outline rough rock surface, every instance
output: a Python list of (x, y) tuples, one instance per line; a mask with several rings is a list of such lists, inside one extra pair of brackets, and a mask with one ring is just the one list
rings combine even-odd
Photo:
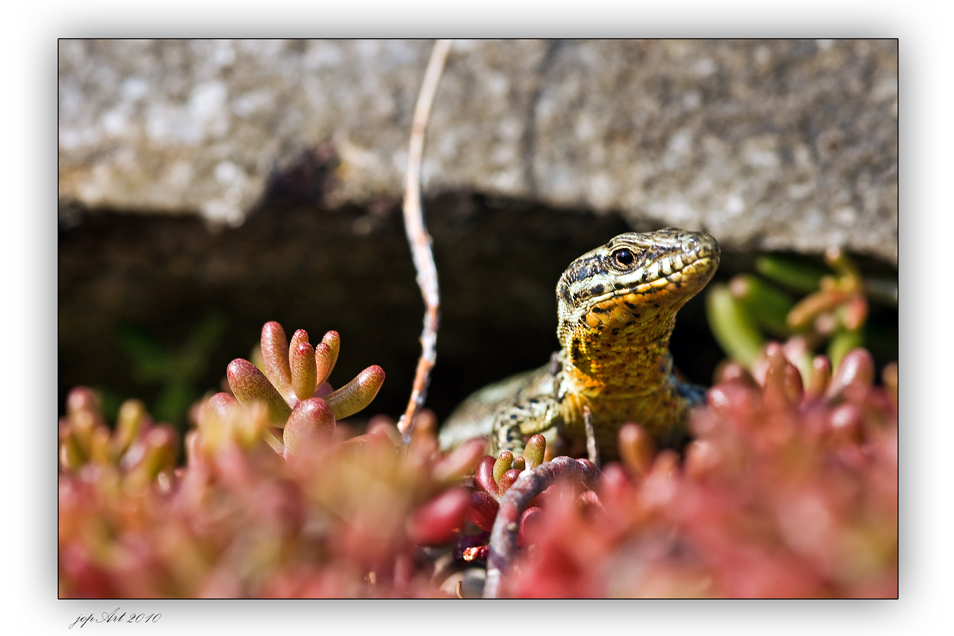
[[(428, 193), (468, 191), (539, 202), (552, 207), (619, 211), (633, 227), (669, 224), (709, 230), (727, 249), (788, 248), (815, 252), (833, 243), (897, 263), (897, 41), (551, 41), (455, 41), (435, 103), (425, 153), (425, 182)], [(199, 213), (207, 219), (238, 225), (262, 199), (275, 175), (294, 170), (308, 154), (335, 159), (326, 199), (334, 205), (400, 199), (411, 114), (431, 46), (427, 41), (64, 41), (59, 48), (60, 199), (87, 207), (146, 212)]]

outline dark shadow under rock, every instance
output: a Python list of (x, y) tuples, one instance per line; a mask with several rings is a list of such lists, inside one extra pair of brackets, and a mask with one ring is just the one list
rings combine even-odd
[[(140, 397), (150, 406), (176, 392), (180, 403), (219, 389), (229, 361), (250, 355), (265, 321), (277, 320), (289, 334), (304, 327), (315, 342), (329, 329), (341, 333), (342, 351), (330, 381), (338, 386), (372, 363), (382, 366), (388, 376), (378, 397), (366, 413), (398, 416), (406, 406), (418, 357), (423, 308), (397, 201), (381, 201), (365, 209), (347, 206), (333, 210), (287, 193), (270, 198), (241, 227), (210, 232), (195, 216), (141, 215), (72, 209), (59, 235), (59, 411), (69, 388), (80, 384), (107, 389), (114, 398)], [(442, 300), (436, 364), (426, 404), (442, 419), (469, 393), (490, 382), (545, 364), (557, 347), (555, 286), (559, 276), (572, 259), (630, 228), (618, 215), (554, 210), (535, 204), (456, 192), (427, 200), (425, 213), (434, 244)], [(701, 297), (696, 297), (681, 311), (671, 345), (677, 365), (691, 381), (709, 385), (714, 367), (723, 356), (707, 329)], [(726, 254), (718, 278), (751, 266), (751, 258)], [(149, 358), (149, 346), (164, 352)]]

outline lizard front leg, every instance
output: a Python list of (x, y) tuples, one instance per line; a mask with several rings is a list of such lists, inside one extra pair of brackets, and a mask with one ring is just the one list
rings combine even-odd
[(510, 451), (516, 456), (523, 452), (526, 438), (539, 433), (545, 434), (550, 439), (563, 425), (563, 419), (560, 413), (558, 401), (553, 396), (543, 395), (526, 400), (518, 405), (513, 406), (498, 413), (494, 424), (492, 436), (492, 452), (495, 456), (504, 451)]

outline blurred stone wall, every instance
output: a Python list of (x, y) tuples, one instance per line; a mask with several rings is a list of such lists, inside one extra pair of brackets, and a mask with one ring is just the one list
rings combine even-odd
[[(620, 212), (633, 228), (669, 225), (708, 229), (728, 249), (794, 249), (816, 252), (832, 244), (897, 263), (898, 52), (896, 40), (776, 41), (482, 41), (455, 41), (438, 93), (428, 133), (424, 166), (426, 194), (465, 191), (531, 201), (555, 208)], [(120, 41), (63, 41), (59, 50), (59, 141), (60, 201), (86, 207), (148, 213), (197, 214), (214, 223), (239, 225), (265, 195), (270, 183), (312, 155), (334, 168), (321, 187), (330, 206), (400, 199), (411, 115), (432, 44), (427, 41)]]

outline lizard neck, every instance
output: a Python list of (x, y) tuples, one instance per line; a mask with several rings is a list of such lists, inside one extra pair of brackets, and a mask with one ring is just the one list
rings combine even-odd
[(564, 344), (564, 379), (568, 390), (590, 396), (600, 396), (608, 398), (626, 398), (649, 395), (667, 389), (672, 372), (672, 360), (668, 347), (676, 315), (647, 317), (647, 320), (634, 320), (630, 312), (626, 312), (626, 320), (614, 320), (612, 315), (602, 314), (596, 321), (585, 321), (563, 332), (568, 336)]

